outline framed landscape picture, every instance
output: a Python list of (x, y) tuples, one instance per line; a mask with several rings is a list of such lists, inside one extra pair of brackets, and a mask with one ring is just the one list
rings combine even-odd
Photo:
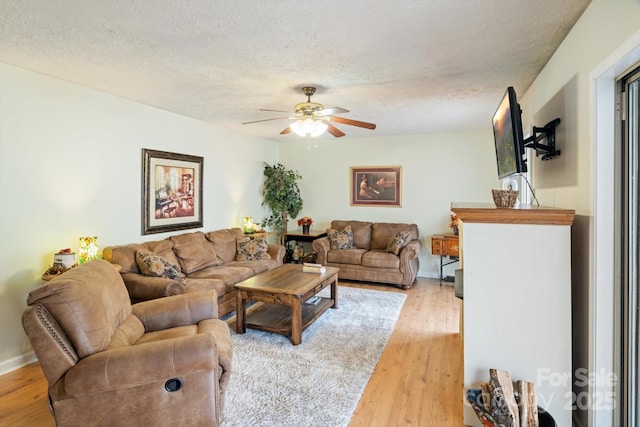
[(153, 150), (143, 149), (142, 156), (142, 187), (143, 191), (142, 202), (142, 234), (149, 234), (202, 227), (203, 223), (202, 209), (202, 191), (203, 157)]
[(384, 166), (382, 167), (351, 167), (350, 191), (351, 197), (351, 205), (358, 206), (380, 206), (401, 207), (401, 166)]

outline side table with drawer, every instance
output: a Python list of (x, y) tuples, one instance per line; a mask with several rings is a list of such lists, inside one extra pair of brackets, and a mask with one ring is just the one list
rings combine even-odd
[[(459, 236), (454, 234), (445, 234), (441, 235), (435, 235), (431, 237), (432, 245), (432, 254), (440, 256), (440, 283), (441, 285), (443, 280), (449, 282), (453, 281), (453, 277), (443, 278), (443, 267), (445, 266), (459, 261)], [(449, 259), (445, 263), (445, 258)]]

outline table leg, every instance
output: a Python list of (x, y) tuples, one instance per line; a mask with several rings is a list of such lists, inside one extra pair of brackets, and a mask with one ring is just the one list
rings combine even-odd
[(331, 288), (331, 299), (333, 299), (333, 305), (330, 307), (336, 309), (338, 308), (338, 279), (337, 276), (333, 282), (332, 281)]
[(245, 304), (242, 292), (236, 290), (236, 333), (240, 334), (244, 334), (246, 331), (245, 321), (246, 313)]
[(292, 321), (291, 340), (293, 345), (298, 345), (301, 343), (302, 327), (302, 301), (298, 298), (292, 298), (292, 304), (291, 308), (292, 312)]

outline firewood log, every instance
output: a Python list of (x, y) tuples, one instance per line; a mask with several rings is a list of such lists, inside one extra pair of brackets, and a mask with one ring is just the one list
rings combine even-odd
[(539, 427), (539, 424), (537, 408), (537, 401), (535, 389), (535, 384), (527, 381), (518, 381), (518, 387), (520, 395), (521, 423), (521, 427)]
[(501, 426), (510, 427), (520, 427), (520, 422), (518, 406), (515, 398), (513, 384), (510, 376), (508, 372), (496, 369), (489, 369), (492, 400), (492, 414), (496, 420)]

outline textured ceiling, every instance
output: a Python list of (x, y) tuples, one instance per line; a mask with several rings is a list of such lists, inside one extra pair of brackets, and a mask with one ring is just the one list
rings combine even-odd
[(245, 122), (282, 116), (259, 108), (292, 111), (295, 104), (306, 100), (300, 88), (308, 84), (319, 88), (312, 100), (328, 107), (338, 106), (350, 110), (344, 117), (378, 124), (375, 131), (337, 124), (350, 137), (401, 135), (487, 128), (496, 107), (507, 86), (514, 86), (519, 95), (525, 92), (591, 0), (398, 0), (344, 1), (174, 0), (0, 0), (0, 61), (114, 95), (246, 133), (277, 140), (297, 137), (278, 133), (288, 125), (287, 120), (241, 125)]

